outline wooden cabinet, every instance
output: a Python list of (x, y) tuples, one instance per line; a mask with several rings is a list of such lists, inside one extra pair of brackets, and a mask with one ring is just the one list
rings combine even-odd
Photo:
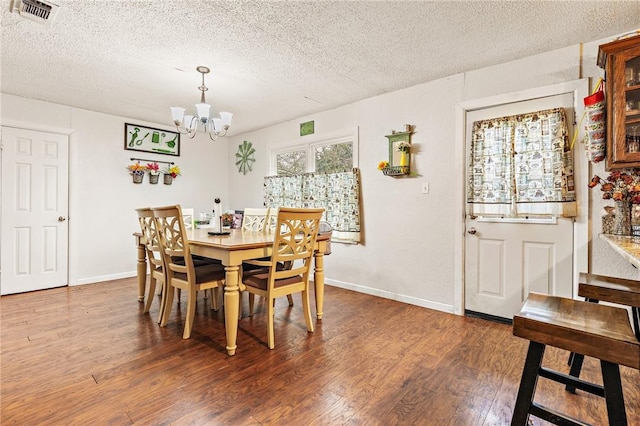
[(605, 69), (607, 118), (606, 169), (609, 170), (632, 167), (640, 167), (640, 36), (634, 36), (599, 46), (598, 65)]

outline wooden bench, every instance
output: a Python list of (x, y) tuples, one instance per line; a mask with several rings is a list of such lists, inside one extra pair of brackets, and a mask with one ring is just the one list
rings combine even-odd
[(636, 337), (640, 342), (640, 281), (602, 276), (598, 275), (581, 273), (579, 279), (579, 288), (578, 295), (592, 302), (604, 301), (632, 307), (632, 318)]
[[(581, 273), (579, 277), (579, 288), (578, 295), (585, 298), (586, 301), (596, 303), (602, 301), (614, 303), (625, 306), (630, 306), (634, 331), (638, 341), (640, 341), (640, 281), (602, 276), (598, 275)], [(569, 374), (575, 377), (579, 377), (584, 359), (584, 355), (580, 354), (576, 354), (572, 352), (569, 357), (568, 363), (571, 367)], [(575, 388), (568, 384), (565, 390), (575, 393)]]
[[(511, 425), (526, 426), (530, 414), (555, 424), (564, 425), (581, 425), (586, 424), (534, 402), (534, 395), (538, 377), (543, 377), (605, 398), (610, 425), (622, 426), (627, 424), (622, 387), (620, 377), (619, 364), (640, 370), (640, 344), (635, 337), (629, 322), (628, 313), (625, 309), (535, 293), (530, 294), (520, 313), (514, 315), (513, 334), (530, 341), (513, 415)], [(571, 376), (541, 366), (546, 345), (552, 346), (600, 359), (603, 379), (603, 386), (593, 384)]]

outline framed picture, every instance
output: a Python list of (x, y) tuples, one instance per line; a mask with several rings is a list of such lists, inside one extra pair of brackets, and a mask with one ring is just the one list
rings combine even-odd
[(301, 123), (300, 126), (300, 136), (304, 136), (306, 135), (313, 134), (314, 132), (314, 121), (307, 121), (309, 122)]
[(124, 128), (124, 146), (125, 150), (130, 150), (175, 156), (180, 156), (180, 134), (176, 132), (153, 128), (135, 124), (125, 123)]
[(243, 211), (241, 210), (235, 210), (231, 226), (232, 229), (241, 229), (242, 227), (243, 215)]

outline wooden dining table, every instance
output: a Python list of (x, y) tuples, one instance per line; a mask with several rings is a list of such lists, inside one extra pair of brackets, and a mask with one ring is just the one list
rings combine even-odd
[[(224, 303), (226, 338), (226, 350), (230, 356), (235, 354), (237, 347), (237, 336), (239, 316), (239, 298), (242, 285), (239, 278), (240, 267), (245, 260), (263, 258), (271, 255), (274, 238), (273, 234), (235, 229), (229, 229), (230, 235), (218, 236), (209, 235), (210, 229), (193, 229), (187, 231), (187, 237), (192, 254), (220, 260), (225, 267)], [(324, 255), (330, 238), (330, 234), (318, 234), (316, 241), (314, 255), (314, 272), (313, 279), (314, 283), (316, 315), (320, 321), (323, 315), (324, 289)], [(146, 251), (143, 238), (141, 233), (134, 233), (137, 246), (137, 260), (138, 296), (139, 300), (144, 300), (147, 269)]]

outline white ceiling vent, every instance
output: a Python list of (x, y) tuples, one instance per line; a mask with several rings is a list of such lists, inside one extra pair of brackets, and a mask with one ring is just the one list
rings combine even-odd
[(59, 6), (49, 1), (41, 0), (13, 0), (12, 5), (12, 12), (19, 13), (22, 17), (45, 24), (49, 24), (54, 20), (59, 8)]

